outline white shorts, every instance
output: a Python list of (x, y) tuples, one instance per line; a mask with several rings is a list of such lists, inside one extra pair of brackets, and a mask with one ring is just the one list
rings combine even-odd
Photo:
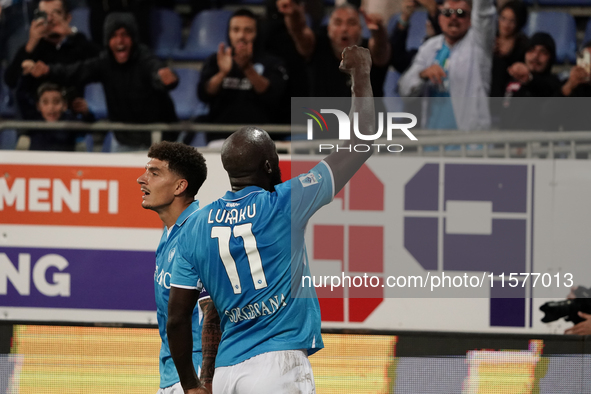
[(180, 382), (177, 382), (177, 383), (171, 386), (164, 388), (160, 388), (157, 393), (158, 394), (184, 394), (182, 387)]
[(288, 350), (264, 353), (232, 366), (216, 368), (213, 380), (213, 394), (303, 394), (315, 394), (315, 388), (312, 368), (305, 351), (301, 350)]

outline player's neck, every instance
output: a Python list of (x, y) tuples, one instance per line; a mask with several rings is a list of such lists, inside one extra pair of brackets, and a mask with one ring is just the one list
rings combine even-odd
[(183, 212), (193, 201), (184, 201), (176, 200), (165, 208), (158, 212), (158, 214), (164, 225), (169, 229), (175, 224), (179, 217)]
[(272, 192), (273, 188), (269, 179), (253, 176), (247, 176), (245, 177), (239, 177), (235, 178), (230, 176), (230, 180), (231, 188), (232, 192), (237, 192), (247, 187), (253, 186), (261, 188)]

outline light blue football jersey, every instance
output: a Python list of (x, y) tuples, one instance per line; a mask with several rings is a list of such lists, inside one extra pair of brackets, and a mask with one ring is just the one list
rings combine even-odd
[(186, 287), (200, 279), (209, 292), (221, 319), (222, 337), (216, 359), (216, 367), (235, 365), (257, 355), (272, 351), (306, 349), (311, 354), (323, 347), (319, 304), (314, 288), (299, 286), (302, 275), (311, 275), (304, 242), (304, 231), (309, 218), (320, 208), (333, 200), (334, 183), (330, 168), (322, 161), (309, 172), (275, 186), (275, 192), (269, 192), (259, 187), (248, 187), (236, 192), (227, 192), (225, 196), (199, 211), (191, 220), (194, 224), (180, 235), (171, 282), (173, 286)]
[[(165, 228), (156, 252), (156, 270), (154, 276), (155, 295), (157, 308), (157, 319), (160, 336), (162, 341), (161, 345), (159, 366), (160, 378), (160, 388), (166, 388), (180, 381), (179, 377), (170, 353), (169, 344), (166, 332), (166, 325), (168, 317), (168, 304), (170, 289), (170, 283), (175, 254), (178, 249), (177, 242), (181, 233), (188, 230), (186, 225), (188, 218), (195, 215), (199, 209), (199, 201), (194, 201), (179, 217), (169, 233)], [(193, 313), (193, 363), (198, 373), (202, 363), (201, 342), (202, 320), (202, 312), (197, 304)], [(209, 295), (203, 290), (200, 295), (200, 299)], [(196, 282), (193, 287), (200, 290), (201, 284)]]

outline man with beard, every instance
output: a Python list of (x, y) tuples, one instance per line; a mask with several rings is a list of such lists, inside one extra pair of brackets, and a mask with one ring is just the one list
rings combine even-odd
[(516, 62), (508, 68), (508, 72), (512, 79), (506, 87), (500, 116), (502, 128), (516, 130), (545, 130), (557, 128), (558, 119), (552, 119), (550, 115), (553, 112), (551, 98), (560, 94), (561, 84), (557, 76), (552, 74), (551, 70), (556, 58), (556, 49), (554, 40), (549, 34), (540, 32), (533, 35), (530, 40), (525, 55), (525, 62)]
[[(222, 338), (218, 350), (213, 384), (214, 394), (245, 393), (276, 394), (288, 391), (308, 394), (315, 392), (312, 369), (307, 357), (323, 347), (320, 329), (320, 310), (314, 287), (303, 285), (303, 278), (310, 275), (304, 241), (306, 225), (311, 216), (323, 206), (329, 203), (370, 156), (372, 152), (340, 151), (332, 153), (307, 173), (282, 183), (275, 144), (264, 130), (254, 127), (243, 127), (230, 136), (222, 147), (222, 163), (229, 176), (232, 190), (196, 214), (190, 228), (180, 239), (172, 276), (167, 327), (171, 351), (185, 393), (207, 393), (197, 378), (187, 349), (191, 348), (191, 312), (194, 305), (195, 291), (188, 289), (200, 279), (208, 290), (221, 318)], [(353, 82), (351, 114), (356, 113), (363, 132), (369, 134), (374, 132), (374, 106), (369, 76), (371, 65), (370, 53), (366, 48), (352, 47), (344, 50), (341, 70), (350, 73)], [(361, 142), (355, 135), (350, 144)]]
[[(137, 27), (133, 15), (128, 13), (112, 13), (105, 19), (104, 38), (106, 48), (95, 58), (69, 65), (57, 64), (49, 66), (42, 62), (23, 64), (23, 73), (38, 77), (46, 75), (59, 82), (68, 81), (83, 85), (94, 82), (101, 82), (104, 89), (109, 118), (112, 122), (137, 123), (169, 123), (178, 121), (173, 102), (168, 92), (178, 86), (178, 78), (174, 72), (153, 55), (145, 45), (139, 43)], [(144, 132), (115, 132), (113, 151), (122, 151), (147, 150), (151, 144), (151, 134)], [(162, 134), (164, 140), (176, 140), (178, 133), (166, 132)]]
[[(72, 20), (68, 0), (41, 0), (38, 5), (38, 9), (36, 13), (39, 17), (31, 22), (28, 41), (19, 50), (6, 70), (4, 77), (6, 84), (11, 88), (16, 89), (15, 94), (20, 117), (26, 120), (32, 120), (38, 118), (36, 105), (37, 97), (37, 90), (43, 82), (53, 81), (49, 78), (36, 79), (29, 76), (22, 76), (21, 64), (26, 60), (35, 61), (41, 61), (47, 64), (70, 64), (98, 56), (99, 49), (93, 44), (81, 33), (69, 25)], [(83, 85), (68, 82), (62, 85), (68, 90), (73, 90), (74, 96), (78, 98), (83, 97)], [(77, 101), (72, 106), (73, 110), (81, 109)]]
[[(157, 394), (181, 394), (182, 390), (178, 374), (171, 356), (166, 329), (170, 288), (170, 279), (174, 262), (173, 257), (177, 248), (180, 234), (188, 230), (187, 219), (199, 211), (199, 201), (194, 198), (207, 177), (207, 170), (204, 157), (192, 147), (179, 143), (163, 141), (150, 147), (148, 154), (149, 160), (145, 167), (145, 171), (137, 180), (143, 193), (142, 207), (157, 212), (164, 225), (163, 233), (156, 252), (156, 270), (154, 276), (158, 326), (161, 339), (160, 360), (159, 366), (160, 376), (160, 389)], [(199, 285), (198, 304), (192, 312), (193, 340), (191, 355), (195, 367), (205, 385), (211, 388), (215, 356), (220, 338), (219, 317), (206, 290)]]
[(383, 97), (383, 86), (389, 64), (390, 54), (390, 47), (386, 29), (380, 15), (365, 15), (366, 23), (371, 32), (371, 38), (367, 40), (362, 38), (362, 28), (359, 11), (351, 5), (347, 4), (336, 7), (331, 14), (327, 27), (314, 33), (306, 24), (303, 4), (295, 0), (277, 0), (277, 8), (284, 16), (286, 25), (300, 55), (308, 61), (308, 67), (310, 86), (310, 96), (315, 97), (349, 97), (351, 93), (351, 82), (348, 75), (338, 72), (338, 66), (341, 59), (341, 53), (347, 47), (354, 45), (369, 48), (372, 58), (371, 83), (374, 97)]
[(428, 40), (420, 47), (410, 67), (399, 80), (399, 92), (401, 96), (417, 96), (432, 97), (427, 107), (428, 111), (423, 118), (423, 127), (435, 129), (458, 129), (467, 131), (486, 129), (490, 126), (490, 116), (488, 102), (490, 86), (495, 29), (496, 10), (492, 0), (465, 0), (446, 0), (442, 5), (438, 21), (443, 33)]
[[(259, 47), (257, 18), (250, 10), (240, 9), (233, 13), (230, 19), (228, 27), (228, 35), (230, 46), (226, 47), (224, 43), (219, 44), (218, 52), (205, 60), (197, 90), (200, 100), (210, 105), (209, 115), (203, 120), (215, 123), (227, 123), (258, 124), (273, 123), (275, 113), (286, 86), (287, 76), (281, 60), (263, 52)], [(230, 134), (208, 134), (208, 140), (219, 139)]]

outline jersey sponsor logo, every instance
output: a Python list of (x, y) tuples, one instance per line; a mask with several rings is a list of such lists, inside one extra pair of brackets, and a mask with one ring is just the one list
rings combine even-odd
[(170, 283), (171, 281), (171, 274), (163, 269), (159, 272), (158, 271), (158, 267), (156, 267), (155, 276), (155, 280), (158, 285), (165, 288), (166, 289), (170, 289), (171, 287)]
[(234, 208), (240, 206), (240, 203), (234, 202), (228, 202), (226, 205), (226, 207), (230, 208)]
[(227, 317), (229, 318), (230, 322), (235, 323), (246, 320), (251, 320), (262, 316), (271, 315), (288, 305), (287, 304), (284, 294), (279, 295), (281, 296), (276, 295), (268, 299), (267, 302), (263, 301), (257, 302), (241, 307), (233, 308), (224, 312)]
[[(309, 173), (299, 177), (300, 182), (302, 183), (303, 187), (307, 187), (318, 183), (318, 181), (313, 173)], [(320, 175), (319, 178), (320, 180)]]

